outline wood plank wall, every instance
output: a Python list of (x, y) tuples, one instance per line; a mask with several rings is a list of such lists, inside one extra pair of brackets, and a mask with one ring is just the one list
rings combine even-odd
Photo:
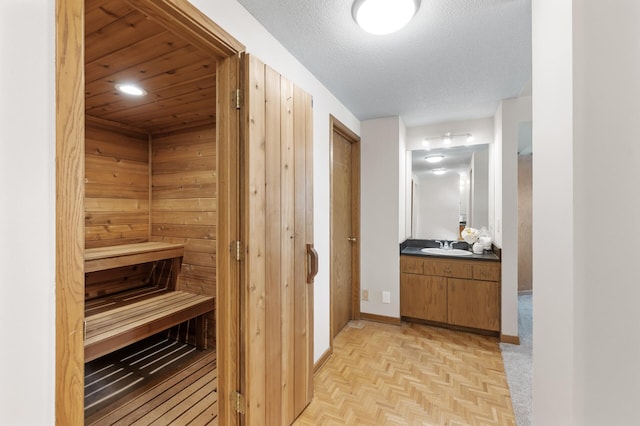
[(247, 401), (246, 423), (251, 425), (272, 424), (290, 425), (309, 402), (312, 396), (313, 310), (313, 286), (306, 283), (307, 262), (306, 243), (312, 243), (313, 217), (312, 194), (312, 97), (253, 56), (249, 56), (248, 68), (245, 72), (248, 108), (246, 117), (248, 140), (244, 154), (246, 186), (243, 195), (248, 217), (244, 224), (247, 243), (246, 257), (244, 267), (247, 281), (244, 285), (244, 353), (246, 389), (242, 389)]
[(85, 248), (90, 248), (144, 242), (149, 240), (149, 161), (148, 138), (139, 138), (87, 125), (85, 139)]
[[(217, 185), (215, 128), (211, 126), (188, 130), (152, 137), (152, 174), (151, 240), (186, 244), (181, 273), (177, 285), (177, 289), (199, 294), (216, 295), (216, 236), (217, 214)], [(208, 315), (208, 346), (215, 346), (215, 313)]]

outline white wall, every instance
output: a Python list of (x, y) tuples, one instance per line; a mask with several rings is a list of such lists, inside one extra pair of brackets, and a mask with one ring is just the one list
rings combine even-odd
[[(582, 0), (574, 3), (574, 142), (573, 147), (574, 169), (574, 232), (575, 275), (574, 298), (575, 308), (574, 333), (575, 387), (576, 394), (575, 423), (585, 425), (638, 423), (638, 405), (640, 401), (640, 336), (638, 330), (640, 323), (640, 293), (637, 250), (604, 250), (600, 253), (593, 249), (595, 240), (598, 247), (622, 247), (621, 241), (629, 241), (635, 248), (635, 230), (640, 214), (640, 148), (638, 136), (638, 118), (640, 114), (640, 3), (636, 0), (621, 0), (612, 3)], [(589, 236), (597, 228), (598, 237)]]
[[(494, 185), (494, 199), (493, 212), (489, 215), (493, 219), (494, 239), (496, 245), (502, 249), (502, 304), (501, 308), (502, 324), (501, 334), (513, 336), (518, 336), (517, 284), (518, 280), (518, 215), (517, 211), (518, 177), (517, 169), (518, 135), (519, 122), (531, 122), (531, 96), (503, 100), (500, 104), (494, 118), (495, 122), (495, 140), (493, 149)], [(488, 210), (492, 210), (491, 203)]]
[[(436, 137), (441, 136), (448, 131), (454, 134), (472, 133), (475, 139), (473, 144), (489, 144), (493, 142), (494, 138), (494, 124), (493, 117), (471, 120), (464, 120), (411, 127), (407, 127), (406, 146), (408, 150), (424, 149), (423, 140), (426, 137)], [(466, 138), (457, 138), (452, 141), (451, 146), (467, 144)]]
[[(400, 160), (399, 147), (401, 122), (399, 116), (365, 121), (361, 123), (361, 249), (361, 289), (369, 289), (369, 301), (361, 301), (361, 312), (399, 318), (399, 261), (398, 224), (400, 220), (399, 201), (400, 174), (399, 169)], [(391, 304), (383, 304), (381, 298), (382, 291), (389, 291), (391, 295)]]
[(411, 163), (407, 164), (406, 135), (406, 128), (401, 118), (399, 118), (398, 158), (399, 170), (398, 181), (398, 191), (399, 195), (398, 199), (399, 205), (398, 238), (398, 242), (401, 243), (406, 240), (408, 235), (407, 232), (406, 220), (407, 210), (407, 198), (411, 195), (407, 193), (407, 184), (406, 180), (408, 175), (407, 170)]
[[(0, 354), (0, 423), (16, 425), (42, 425), (54, 423), (55, 291), (55, 67), (55, 2), (47, 0), (4, 0), (0, 5), (0, 55), (3, 64), (0, 68), (0, 140), (2, 147), (0, 158), (0, 252), (3, 296), (0, 300), (0, 325), (5, 344)], [(245, 45), (248, 50), (311, 94), (314, 99), (314, 186), (315, 244), (320, 256), (320, 267), (315, 286), (315, 321), (314, 340), (316, 361), (329, 347), (329, 116), (331, 113), (356, 133), (360, 132), (359, 121), (308, 71), (285, 49), (235, 0), (194, 0), (193, 4)], [(392, 246), (397, 250), (397, 231)], [(39, 259), (38, 267), (34, 268), (33, 259)], [(20, 326), (16, 327), (15, 318), (20, 318)]]
[(415, 239), (458, 240), (460, 195), (459, 174), (450, 172), (439, 176), (429, 173), (419, 174), (417, 185), (416, 200), (419, 200), (416, 212), (417, 226)]
[(640, 199), (638, 193), (640, 149), (637, 140), (637, 120), (640, 110), (637, 100), (640, 95), (640, 56), (638, 51), (640, 4), (634, 0), (622, 0), (614, 3), (579, 0), (541, 0), (533, 3), (533, 70), (534, 80), (533, 127), (534, 159), (533, 182), (534, 365), (534, 417), (536, 425), (569, 425), (636, 424), (638, 400), (640, 393), (640, 343), (637, 330), (640, 318), (636, 251), (608, 250), (607, 247), (620, 247), (623, 241), (634, 241), (632, 228), (640, 214)]
[(10, 425), (40, 425), (53, 423), (54, 402), (55, 246), (55, 156), (54, 117), (55, 96), (54, 39), (54, 2), (46, 0), (4, 0), (0, 5), (0, 113), (0, 259), (2, 297), (0, 297), (0, 328), (3, 341), (0, 353), (0, 423)]
[(534, 347), (533, 408), (535, 425), (574, 425), (575, 396), (574, 377), (574, 260), (573, 146), (572, 1), (545, 0), (533, 2), (533, 84), (535, 88), (533, 106), (533, 145), (536, 156), (533, 166), (533, 283), (535, 290), (533, 297), (534, 322), (533, 333)]

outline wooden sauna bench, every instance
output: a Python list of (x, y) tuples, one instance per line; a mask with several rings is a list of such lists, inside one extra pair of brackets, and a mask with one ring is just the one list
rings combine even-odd
[(167, 286), (148, 285), (87, 300), (85, 304), (85, 363), (191, 319), (196, 318), (196, 345), (200, 350), (205, 348), (204, 323), (204, 315), (214, 309), (214, 297), (176, 290), (175, 286), (184, 250), (184, 245), (155, 242), (140, 243), (89, 249), (85, 249), (85, 275), (111, 269), (170, 259), (172, 266)]

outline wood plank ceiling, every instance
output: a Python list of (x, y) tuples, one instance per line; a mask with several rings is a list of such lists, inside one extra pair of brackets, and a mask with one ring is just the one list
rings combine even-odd
[[(114, 122), (142, 133), (154, 134), (215, 123), (216, 94), (215, 75), (217, 58), (210, 53), (204, 53), (132, 7), (124, 0), (86, 0), (85, 17), (85, 104), (87, 120), (97, 122)], [(148, 92), (146, 96), (136, 97), (119, 93), (115, 88), (116, 83), (136, 83)]]

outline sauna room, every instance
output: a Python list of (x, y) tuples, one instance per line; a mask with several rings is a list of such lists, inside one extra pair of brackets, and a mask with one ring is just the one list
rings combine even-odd
[(217, 417), (216, 328), (216, 233), (218, 222), (216, 123), (216, 69), (219, 58), (190, 43), (123, 0), (86, 0), (85, 5), (85, 105), (84, 208), (85, 230), (85, 304), (84, 327), (85, 378), (84, 391), (85, 424), (150, 423), (156, 418), (181, 423), (206, 424)]

